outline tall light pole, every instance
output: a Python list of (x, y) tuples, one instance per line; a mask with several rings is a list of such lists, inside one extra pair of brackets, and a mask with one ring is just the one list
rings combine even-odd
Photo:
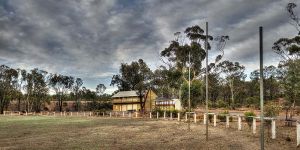
[(189, 107), (188, 105), (189, 108), (187, 109), (189, 109), (188, 116), (188, 129), (190, 132), (190, 117), (191, 107), (190, 92), (190, 85), (191, 87), (190, 78), (190, 70), (191, 66), (190, 57), (190, 50), (189, 52), (189, 89), (188, 102)]
[(206, 117), (206, 139), (208, 142), (208, 22), (206, 22), (206, 37), (205, 42), (206, 58), (206, 115), (205, 113)]
[(264, 150), (264, 108), (263, 110), (264, 106), (263, 91), (263, 27), (259, 27), (259, 38), (260, 46), (259, 44), (260, 60), (260, 110), (261, 112), (260, 117), (261, 121), (260, 130), (260, 136), (261, 150)]

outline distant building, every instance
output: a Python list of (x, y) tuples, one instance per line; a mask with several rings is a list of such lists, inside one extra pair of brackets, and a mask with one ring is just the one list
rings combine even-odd
[[(112, 96), (113, 110), (114, 111), (139, 111), (141, 110), (140, 99), (138, 94), (137, 91), (121, 91)], [(157, 97), (157, 95), (151, 90), (147, 90), (143, 96), (142, 103), (145, 103), (145, 111), (150, 111), (155, 108), (155, 100)]]
[(181, 103), (179, 99), (175, 99), (169, 98), (159, 97), (161, 98), (157, 98), (155, 101), (155, 104), (156, 108), (160, 109), (161, 110), (177, 110), (181, 111), (182, 109)]

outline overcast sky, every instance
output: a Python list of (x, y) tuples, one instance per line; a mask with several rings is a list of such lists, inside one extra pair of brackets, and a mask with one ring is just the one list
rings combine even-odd
[[(219, 35), (229, 35), (230, 39), (225, 49), (225, 59), (232, 61), (238, 61), (247, 68), (246, 72), (248, 73), (258, 68), (258, 26), (264, 26), (265, 65), (277, 65), (280, 59), (271, 49), (274, 42), (281, 37), (294, 37), (298, 32), (289, 22), (288, 15), (285, 9), (288, 2), (297, 2), (292, 0), (174, 0), (75, 0), (0, 0), (0, 64), (4, 64), (14, 68), (23, 68), (29, 70), (37, 67), (52, 73), (58, 73), (82, 78), (86, 87), (94, 89), (98, 83), (103, 83), (108, 87), (107, 92), (110, 93), (117, 88), (109, 86), (113, 74), (117, 74), (121, 62), (129, 63), (140, 58), (145, 60), (148, 65), (153, 69), (162, 64), (159, 57), (159, 52), (165, 48), (173, 38), (173, 32), (182, 31), (187, 27), (198, 24), (204, 29), (206, 20), (209, 22), (209, 33), (214, 36)], [(300, 16), (300, 6), (297, 10)]]

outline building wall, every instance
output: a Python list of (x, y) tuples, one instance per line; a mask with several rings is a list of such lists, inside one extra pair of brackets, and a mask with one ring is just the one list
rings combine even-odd
[[(140, 101), (139, 97), (124, 97), (120, 98), (113, 98), (113, 111), (130, 111), (128, 110), (140, 111), (141, 107), (140, 106)], [(148, 93), (147, 91), (147, 95), (146, 102), (144, 98), (143, 101), (144, 103), (145, 101), (145, 111), (149, 111), (154, 109), (155, 107), (155, 100), (157, 97), (157, 96), (153, 91), (149, 91)]]

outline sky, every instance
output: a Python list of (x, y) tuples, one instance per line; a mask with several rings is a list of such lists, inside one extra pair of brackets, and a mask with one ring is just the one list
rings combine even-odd
[[(279, 56), (272, 51), (272, 44), (281, 37), (294, 37), (298, 32), (290, 23), (285, 7), (290, 2), (300, 3), (294, 0), (166, 0), (0, 0), (0, 64), (4, 64), (14, 68), (22, 68), (28, 70), (38, 68), (53, 73), (57, 73), (82, 78), (86, 87), (94, 90), (97, 84), (102, 83), (107, 87), (107, 93), (111, 93), (117, 88), (110, 86), (111, 79), (114, 74), (118, 74), (121, 63), (129, 63), (142, 58), (153, 70), (162, 64), (160, 57), (160, 51), (167, 47), (174, 38), (174, 33), (178, 31), (182, 32), (187, 27), (197, 25), (205, 29), (205, 21), (209, 23), (209, 34), (215, 36), (227, 34), (230, 38), (225, 48), (224, 60), (237, 61), (246, 67), (246, 74), (258, 68), (259, 64), (259, 57), (258, 53), (259, 47), (258, 30), (260, 25), (264, 27), (264, 65), (277, 65), (280, 60)], [(211, 60), (217, 52), (212, 49), (209, 56)], [(295, 9), (300, 16), (300, 6)]]

